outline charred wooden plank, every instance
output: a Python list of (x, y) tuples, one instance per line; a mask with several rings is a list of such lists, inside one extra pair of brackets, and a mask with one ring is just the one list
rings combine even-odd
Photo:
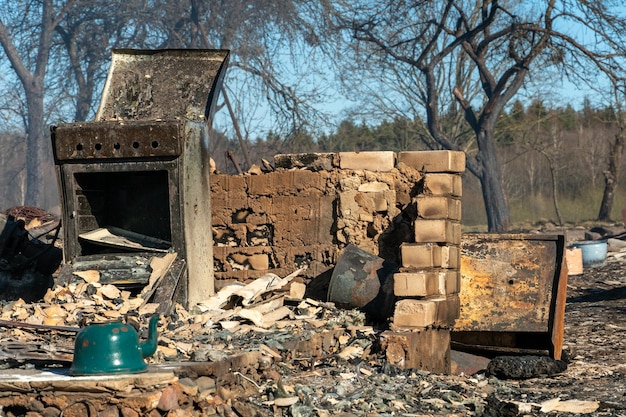
[(159, 304), (156, 312), (165, 315), (169, 315), (171, 311), (177, 292), (177, 290), (181, 282), (181, 278), (186, 272), (186, 263), (184, 259), (177, 259), (172, 264), (155, 290), (152, 302)]

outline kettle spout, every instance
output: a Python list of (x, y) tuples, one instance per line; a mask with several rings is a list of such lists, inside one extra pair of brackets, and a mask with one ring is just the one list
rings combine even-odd
[(152, 316), (149, 322), (149, 330), (148, 337), (145, 341), (141, 343), (141, 352), (143, 357), (150, 356), (154, 354), (157, 348), (157, 326), (159, 318), (159, 314), (155, 314), (157, 315)]

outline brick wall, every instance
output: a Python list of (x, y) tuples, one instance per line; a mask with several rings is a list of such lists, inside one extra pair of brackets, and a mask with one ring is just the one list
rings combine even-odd
[[(269, 272), (284, 276), (303, 266), (308, 266), (303, 275), (305, 281), (312, 282), (330, 274), (343, 248), (351, 244), (398, 265), (400, 270), (392, 276), (394, 294), (397, 299), (391, 323), (391, 330), (385, 338), (389, 352), (393, 352), (393, 362), (400, 365), (424, 368), (424, 351), (415, 351), (420, 333), (429, 345), (434, 341), (449, 342), (449, 330), (459, 312), (460, 261), (462, 173), (465, 169), (465, 153), (448, 151), (392, 152), (377, 152), (277, 155), (274, 160), (276, 170), (259, 174), (229, 175), (215, 173), (211, 176), (212, 214), (215, 247), (214, 252), (216, 287), (220, 287), (226, 280), (250, 280)], [(439, 351), (437, 361), (446, 364)], [(408, 340), (406, 330), (414, 330)], [(431, 329), (437, 329), (434, 337)]]

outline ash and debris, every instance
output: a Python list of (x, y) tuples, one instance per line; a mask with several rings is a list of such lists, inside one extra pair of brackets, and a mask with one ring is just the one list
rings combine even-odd
[[(389, 365), (378, 348), (379, 329), (368, 324), (362, 312), (337, 308), (333, 303), (294, 297), (284, 288), (277, 288), (244, 305), (234, 303), (218, 311), (205, 309), (191, 312), (177, 305), (173, 312), (160, 320), (158, 351), (148, 361), (152, 369), (171, 365), (180, 368), (173, 381), (149, 387), (134, 384), (118, 391), (107, 390), (102, 398), (92, 393), (51, 393), (55, 388), (39, 386), (39, 392), (10, 391), (5, 384), (0, 399), (0, 416), (88, 415), (80, 403), (88, 403), (101, 415), (126, 416), (198, 416), (205, 415), (250, 417), (259, 416), (323, 417), (338, 416), (519, 416), (552, 415), (626, 416), (626, 277), (624, 271), (625, 249), (612, 247), (605, 265), (585, 269), (584, 274), (569, 276), (565, 319), (566, 369), (549, 369), (556, 364), (550, 361), (541, 376), (527, 379), (521, 357), (518, 378), (498, 378), (499, 360), (492, 360), (487, 368), (472, 374), (443, 375), (417, 370), (405, 370)], [(31, 369), (60, 372), (71, 364), (74, 340), (77, 328), (91, 322), (121, 320), (132, 324), (145, 334), (147, 321), (157, 306), (144, 302), (138, 294), (95, 282), (84, 282), (51, 289), (40, 303), (26, 303), (21, 300), (1, 303), (0, 364), (4, 375)], [(248, 357), (245, 365), (207, 376), (183, 364), (228, 362), (231, 357)], [(278, 301), (273, 311), (281, 310), (281, 314), (265, 321), (257, 315), (240, 312)], [(138, 398), (151, 398), (150, 406), (137, 406)], [(536, 365), (544, 360), (535, 358), (529, 360)]]

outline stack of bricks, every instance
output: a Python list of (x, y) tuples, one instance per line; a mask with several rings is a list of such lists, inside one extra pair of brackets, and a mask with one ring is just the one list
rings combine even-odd
[(393, 316), (391, 330), (384, 335), (387, 357), (391, 362), (403, 367), (425, 369), (441, 372), (450, 372), (450, 331), (459, 315), (461, 219), (462, 173), (465, 169), (465, 156), (463, 152), (444, 151), (402, 152), (398, 154), (398, 163), (404, 163), (422, 172), (424, 176), (421, 190), (412, 198), (416, 208), (417, 217), (414, 221), (414, 242), (401, 243), (401, 267), (393, 277), (394, 294), (397, 298)]

